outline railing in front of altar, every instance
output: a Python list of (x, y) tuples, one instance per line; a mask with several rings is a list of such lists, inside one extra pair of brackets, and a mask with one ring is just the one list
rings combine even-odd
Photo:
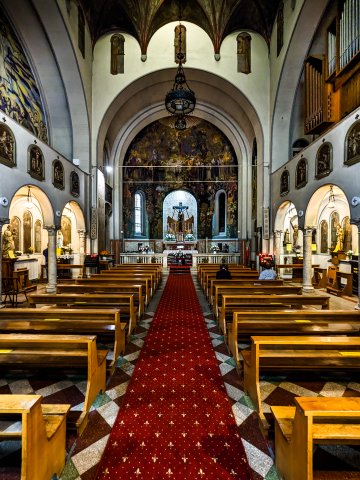
[[(203, 263), (215, 263), (238, 264), (242, 264), (242, 255), (239, 253), (207, 253), (209, 254), (201, 253), (192, 253), (193, 262), (193, 266)], [(165, 267), (167, 267), (167, 254), (157, 254), (135, 253), (125, 253), (120, 255), (120, 264), (149, 263), (154, 263), (161, 264)]]

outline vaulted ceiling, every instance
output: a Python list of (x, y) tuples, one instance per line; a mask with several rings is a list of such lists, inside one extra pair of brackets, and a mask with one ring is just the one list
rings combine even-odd
[(141, 53), (145, 55), (150, 39), (157, 30), (169, 22), (181, 20), (191, 22), (197, 25), (207, 32), (213, 44), (215, 54), (219, 54), (222, 41), (231, 32), (242, 29), (256, 32), (263, 36), (269, 45), (272, 30), (280, 0), (129, 0), (80, 0), (90, 28), (93, 44), (105, 33), (116, 31), (122, 31), (134, 35), (141, 47)]

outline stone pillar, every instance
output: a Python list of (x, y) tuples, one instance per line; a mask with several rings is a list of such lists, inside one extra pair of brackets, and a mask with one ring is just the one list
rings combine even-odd
[(77, 230), (77, 231), (79, 235), (79, 263), (82, 264), (84, 263), (86, 250), (86, 231), (83, 229), (82, 229)]
[(2, 273), (3, 269), (2, 262), (3, 239), (2, 230), (3, 225), (10, 223), (10, 222), (9, 218), (2, 218), (4, 217), (0, 218), (0, 308), (4, 308), (5, 306), (2, 302)]
[(55, 293), (57, 285), (57, 266), (56, 249), (57, 229), (54, 225), (52, 226), (43, 226), (48, 232), (48, 263), (47, 280), (46, 293)]
[(274, 238), (275, 262), (277, 265), (281, 263), (280, 257), (281, 251), (281, 237), (282, 231), (280, 230), (275, 230), (274, 233)]
[(315, 289), (312, 284), (312, 252), (311, 248), (312, 240), (312, 231), (313, 231), (312, 227), (305, 227), (304, 231), (303, 240), (303, 292), (311, 292)]

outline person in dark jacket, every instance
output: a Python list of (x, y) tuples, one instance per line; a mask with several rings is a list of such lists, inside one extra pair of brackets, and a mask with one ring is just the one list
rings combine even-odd
[(216, 279), (230, 279), (232, 278), (231, 273), (228, 269), (228, 266), (224, 264), (225, 265), (221, 265), (219, 270), (216, 273)]

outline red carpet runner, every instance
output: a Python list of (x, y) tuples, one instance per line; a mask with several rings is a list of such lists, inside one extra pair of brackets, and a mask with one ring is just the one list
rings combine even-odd
[(173, 274), (169, 277), (120, 410), (99, 467), (97, 479), (187, 480), (200, 479), (206, 480), (239, 479), (243, 480), (251, 478), (245, 455), (208, 333), (190, 274), (180, 275)]

